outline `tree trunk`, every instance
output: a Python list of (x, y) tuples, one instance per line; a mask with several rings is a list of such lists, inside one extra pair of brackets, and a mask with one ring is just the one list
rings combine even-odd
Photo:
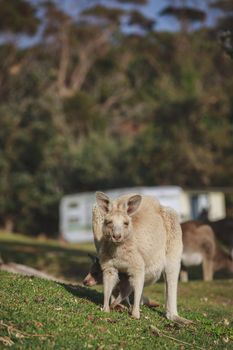
[(12, 217), (6, 217), (4, 223), (4, 228), (3, 226), (4, 231), (6, 231), (10, 233), (13, 232), (14, 228), (14, 222)]

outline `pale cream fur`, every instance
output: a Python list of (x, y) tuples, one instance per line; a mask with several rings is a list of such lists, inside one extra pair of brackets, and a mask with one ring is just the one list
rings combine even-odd
[[(118, 306), (124, 299), (130, 306), (129, 297), (132, 292), (132, 287), (130, 286), (128, 277), (121, 275), (121, 278), (119, 282), (116, 286), (111, 297), (111, 308)], [(100, 211), (97, 204), (94, 204), (92, 211), (92, 226), (95, 246), (98, 255), (99, 250), (103, 236), (102, 226), (104, 221), (104, 215)], [(156, 302), (147, 298), (146, 296), (142, 295), (141, 300), (141, 305), (146, 305), (150, 307), (156, 307), (160, 305)], [(92, 278), (91, 273), (89, 273), (86, 278)], [(94, 266), (95, 262), (91, 265)]]
[(99, 249), (101, 244), (102, 236), (103, 238), (102, 226), (104, 222), (104, 216), (99, 209), (96, 203), (93, 207), (92, 212), (92, 228), (94, 237), (94, 241), (97, 253), (99, 252)]
[[(129, 215), (127, 213), (127, 206), (130, 200), (135, 195), (129, 194), (120, 197), (112, 202), (109, 198), (108, 208), (106, 210), (106, 214), (102, 220), (102, 236), (101, 231), (96, 241), (99, 248), (99, 254), (101, 267), (103, 271), (104, 289), (104, 305), (103, 310), (109, 312), (109, 301), (112, 291), (118, 280), (118, 272), (126, 273), (129, 277), (130, 284), (134, 292), (134, 303), (132, 312), (132, 316), (136, 318), (140, 318), (140, 313), (139, 306), (144, 284), (150, 284), (157, 281), (163, 271), (166, 285), (166, 315), (169, 319), (183, 322), (187, 321), (177, 315), (177, 286), (182, 250), (182, 234), (179, 222), (178, 216), (173, 209), (161, 206), (159, 202), (153, 198), (148, 196), (139, 196), (141, 200), (138, 210)], [(99, 220), (99, 216), (103, 215), (103, 210), (100, 205), (93, 210), (93, 221)], [(113, 222), (112, 229), (113, 233), (109, 234), (110, 230), (107, 222), (110, 218)], [(129, 226), (128, 231), (123, 227), (124, 220), (129, 220)], [(118, 234), (120, 238), (119, 242), (114, 240), (114, 234)], [(100, 200), (96, 200), (100, 204)]]

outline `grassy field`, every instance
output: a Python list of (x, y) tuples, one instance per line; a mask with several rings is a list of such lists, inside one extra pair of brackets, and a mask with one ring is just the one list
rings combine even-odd
[[(113, 311), (109, 314), (105, 314), (100, 310), (103, 299), (102, 288), (88, 289), (80, 285), (64, 284), (43, 280), (38, 278), (24, 277), (7, 273), (0, 272), (0, 349), (97, 349), (225, 349), (233, 349), (233, 280), (217, 280), (213, 282), (207, 282), (195, 281), (179, 285), (179, 309), (181, 316), (188, 318), (196, 322), (191, 326), (181, 326), (165, 319), (164, 314), (163, 282), (146, 288), (144, 294), (160, 302), (160, 307), (152, 310), (143, 305), (140, 321), (131, 318), (127, 311), (121, 312)], [(81, 279), (89, 265), (86, 255), (87, 251), (94, 250), (92, 245), (63, 246), (54, 241), (34, 241), (19, 237), (0, 235), (0, 250), (4, 260), (26, 263), (33, 262), (32, 266), (41, 268), (64, 278), (70, 266), (79, 265), (67, 277), (73, 281)], [(52, 262), (53, 267), (46, 265), (42, 259)]]
[(0, 231), (0, 253), (4, 262), (13, 262), (27, 265), (49, 273), (59, 278), (63, 278), (69, 281), (76, 282), (81, 281), (88, 271), (90, 266), (90, 259), (87, 254), (89, 252), (95, 252), (94, 245), (90, 243), (82, 244), (65, 244), (56, 240), (40, 239), (36, 239), (17, 234), (10, 234)]

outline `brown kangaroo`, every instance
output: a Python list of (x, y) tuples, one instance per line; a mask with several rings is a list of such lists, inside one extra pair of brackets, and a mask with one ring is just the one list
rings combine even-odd
[(216, 241), (214, 232), (210, 225), (208, 225), (199, 221), (192, 220), (181, 224), (183, 241), (183, 249), (181, 269), (180, 276), (181, 281), (188, 281), (188, 274), (186, 268), (190, 266), (198, 265), (202, 264), (203, 273), (203, 277), (204, 281), (209, 281), (213, 280), (214, 272), (218, 271), (222, 269), (227, 269), (228, 271), (233, 273), (233, 262), (229, 254), (228, 254), (218, 245)]

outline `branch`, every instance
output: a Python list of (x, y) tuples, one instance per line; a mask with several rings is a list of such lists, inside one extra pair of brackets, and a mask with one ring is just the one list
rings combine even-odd
[(70, 88), (74, 91), (80, 90), (85, 81), (86, 77), (92, 66), (98, 57), (105, 55), (108, 50), (107, 43), (110, 36), (112, 32), (112, 30), (105, 31), (99, 36), (94, 39), (89, 43), (84, 46), (80, 47), (78, 55), (79, 55), (79, 62), (73, 71), (71, 79)]
[(66, 89), (66, 84), (67, 72), (70, 59), (70, 53), (68, 35), (68, 33), (67, 24), (63, 29), (61, 33), (61, 54), (59, 66), (58, 73), (57, 83), (60, 94)]

